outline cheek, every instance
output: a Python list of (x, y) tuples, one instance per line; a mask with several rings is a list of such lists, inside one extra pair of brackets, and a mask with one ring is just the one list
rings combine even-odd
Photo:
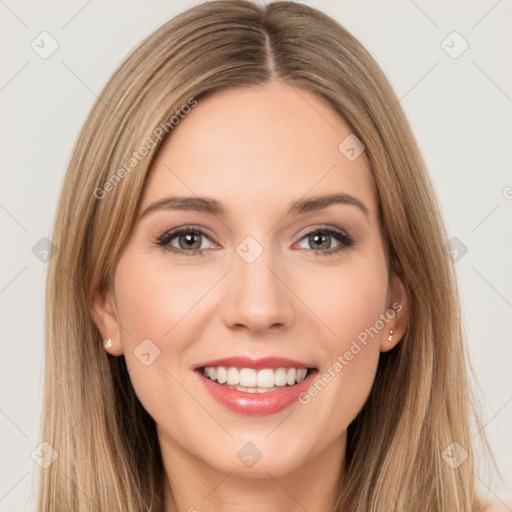
[(150, 261), (142, 256), (125, 253), (119, 262), (116, 271), (115, 282), (117, 315), (121, 326), (121, 336), (123, 352), (132, 384), (139, 398), (146, 408), (151, 411), (156, 394), (159, 402), (165, 401), (164, 390), (169, 389), (169, 383), (172, 379), (167, 371), (174, 375), (174, 368), (180, 364), (180, 355), (184, 348), (180, 344), (180, 337), (175, 334), (180, 328), (180, 320), (186, 314), (194, 295), (193, 285), (186, 288), (182, 272), (166, 272), (162, 265), (158, 268)]
[(344, 278), (336, 298), (337, 305), (336, 314), (332, 313), (334, 324), (334, 330), (339, 334), (340, 338), (337, 345), (339, 350), (348, 349), (351, 341), (356, 339), (364, 340), (364, 335), (370, 327), (374, 326), (380, 317), (385, 311), (387, 288), (387, 279), (382, 275), (369, 272), (358, 274), (354, 273)]
[(139, 254), (125, 253), (119, 262), (116, 271), (115, 284), (117, 313), (122, 327), (121, 332), (123, 352), (132, 385), (140, 401), (153, 418), (163, 420), (160, 416), (165, 411), (174, 410), (182, 406), (175, 400), (184, 394), (179, 382), (181, 376), (190, 365), (190, 361), (186, 359), (187, 351), (197, 338), (194, 334), (194, 329), (197, 322), (194, 316), (200, 315), (202, 310), (198, 302), (219, 279), (225, 270), (219, 267), (218, 272), (210, 272), (206, 276), (203, 268), (190, 266), (186, 269), (177, 265), (173, 269), (164, 256), (147, 258)]
[[(388, 289), (388, 279), (384, 260), (377, 257), (370, 257), (354, 261), (353, 264), (323, 269), (315, 272), (314, 287), (309, 286), (308, 299), (308, 305), (312, 311), (326, 327), (322, 340), (323, 347), (332, 356), (344, 353), (350, 346), (352, 341), (358, 339), (363, 342), (366, 334), (368, 343), (371, 339), (377, 339), (382, 333), (376, 334), (372, 327), (376, 325), (382, 329), (381, 315), (385, 313)], [(368, 335), (369, 328), (373, 335)], [(303, 294), (307, 293), (305, 288)]]
[(123, 333), (123, 344), (126, 343), (128, 348), (146, 338), (152, 339), (163, 349), (168, 340), (173, 337), (173, 347), (179, 350), (179, 339), (173, 335), (175, 328), (183, 318), (193, 316), (193, 308), (216, 279), (213, 275), (205, 276), (201, 269), (173, 267), (165, 265), (165, 256), (156, 258), (132, 257), (128, 255), (119, 262), (116, 273), (116, 290), (118, 315), (126, 329)]
[(329, 331), (321, 337), (322, 348), (325, 353), (325, 365), (320, 370), (317, 378), (301, 401), (309, 412), (307, 421), (311, 423), (308, 428), (315, 430), (315, 426), (321, 425), (327, 438), (333, 438), (346, 428), (356, 416), (364, 404), (373, 384), (380, 353), (380, 338), (386, 335), (386, 322), (380, 319), (386, 314), (388, 284), (385, 260), (377, 258), (339, 269), (316, 281), (320, 286), (323, 282), (329, 285), (325, 294), (316, 293), (314, 304), (315, 312), (333, 333)]

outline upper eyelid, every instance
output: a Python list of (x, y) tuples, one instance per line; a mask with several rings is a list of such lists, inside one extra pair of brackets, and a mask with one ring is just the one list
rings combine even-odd
[(301, 239), (310, 234), (318, 231), (322, 231), (333, 232), (339, 234), (343, 234), (347, 236), (350, 236), (349, 232), (345, 229), (325, 224), (322, 224), (318, 226), (308, 227), (301, 230), (299, 232), (296, 236), (300, 236), (300, 240)]
[(169, 238), (169, 241), (182, 234), (182, 233), (193, 232), (197, 232), (201, 235), (210, 238), (213, 242), (218, 243), (212, 235), (204, 228), (197, 227), (192, 225), (187, 225), (185, 226), (177, 227), (164, 232), (164, 233), (156, 238), (157, 242), (165, 238)]

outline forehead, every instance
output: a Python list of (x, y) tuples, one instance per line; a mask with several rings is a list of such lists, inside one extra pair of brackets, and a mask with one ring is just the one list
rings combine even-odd
[(376, 207), (371, 176), (364, 153), (354, 160), (350, 160), (338, 146), (351, 135), (350, 129), (322, 98), (308, 91), (290, 86), (283, 82), (272, 82), (264, 86), (223, 89), (199, 100), (197, 105), (181, 119), (161, 148), (148, 177), (141, 205), (141, 211), (150, 203), (168, 195), (194, 195), (215, 197), (227, 205), (227, 209), (235, 213), (237, 209), (249, 210), (256, 213), (269, 210), (279, 211), (282, 206), (305, 196), (337, 192), (354, 195), (366, 204), (373, 214)]

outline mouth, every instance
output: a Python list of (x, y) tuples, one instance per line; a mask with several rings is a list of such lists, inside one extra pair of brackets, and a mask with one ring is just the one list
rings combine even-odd
[(298, 398), (301, 393), (308, 389), (318, 371), (317, 367), (296, 361), (280, 358), (265, 358), (257, 360), (243, 357), (235, 357), (219, 360), (206, 362), (194, 368), (204, 386), (211, 396), (222, 405), (235, 412), (248, 415), (258, 416), (276, 413), (293, 404)]
[(201, 375), (213, 382), (233, 390), (249, 393), (266, 393), (278, 391), (294, 386), (305, 380), (308, 375), (315, 371), (315, 368), (290, 368), (282, 367), (275, 369), (270, 368), (258, 369), (244, 367), (244, 368), (217, 366), (209, 366), (198, 368)]

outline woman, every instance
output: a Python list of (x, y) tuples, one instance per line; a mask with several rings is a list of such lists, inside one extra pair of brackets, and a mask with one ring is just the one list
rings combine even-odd
[(263, 7), (244, 1), (202, 3), (164, 24), (129, 55), (105, 87), (83, 127), (70, 163), (58, 208), (47, 286), (47, 345), (43, 437), (59, 455), (42, 473), (39, 510), (208, 511), (252, 510), (365, 511), (480, 511), (484, 506), (476, 487), (470, 420), (478, 422), (470, 398), (455, 276), (446, 246), (446, 234), (424, 165), (398, 100), (378, 65), (356, 39), (327, 15), (298, 3), (276, 2)]

